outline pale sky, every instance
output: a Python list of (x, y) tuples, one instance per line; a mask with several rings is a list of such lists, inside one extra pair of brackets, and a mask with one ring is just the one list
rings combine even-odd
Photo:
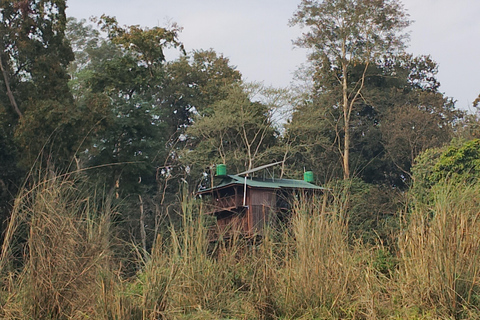
[[(292, 41), (300, 35), (300, 29), (288, 27), (288, 21), (296, 10), (300, 0), (164, 0), (67, 0), (67, 15), (80, 19), (105, 14), (116, 17), (121, 25), (139, 25), (143, 27), (166, 26), (170, 20), (177, 23), (183, 28), (180, 39), (185, 45), (187, 51), (211, 48), (229, 58), (232, 65), (236, 66), (246, 81), (258, 81), (277, 87), (287, 87), (293, 79), (293, 73), (306, 59), (306, 50), (293, 48)], [(480, 62), (478, 58), (480, 51), (480, 0), (403, 0), (404, 5), (410, 15), (410, 19), (415, 21), (410, 28), (411, 38), (407, 51), (416, 55), (429, 54), (439, 65), (438, 79), (441, 84), (440, 90), (457, 101), (457, 108), (468, 109), (480, 92)]]

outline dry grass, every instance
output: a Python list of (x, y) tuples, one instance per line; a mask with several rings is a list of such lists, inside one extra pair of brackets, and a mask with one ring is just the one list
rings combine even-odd
[(82, 318), (84, 314), (89, 313), (96, 303), (96, 296), (92, 292), (92, 284), (96, 283), (100, 270), (109, 267), (110, 259), (110, 226), (108, 216), (98, 216), (96, 207), (91, 197), (86, 196), (81, 190), (77, 189), (72, 181), (55, 177), (43, 180), (29, 189), (25, 189), (18, 197), (12, 214), (9, 227), (2, 247), (1, 268), (0, 272), (6, 279), (10, 279), (5, 288), (7, 292), (5, 300), (10, 303), (3, 304), (2, 312), (4, 318), (63, 319)]
[(349, 240), (347, 216), (344, 211), (346, 198), (339, 193), (328, 206), (322, 199), (296, 202), (288, 228), (268, 231), (259, 244), (239, 238), (227, 243), (218, 242), (214, 247), (208, 240), (208, 227), (200, 208), (194, 201), (184, 200), (181, 215), (183, 220), (181, 228), (171, 228), (163, 237), (158, 236), (151, 254), (137, 254), (138, 274), (132, 278), (122, 276), (119, 250), (129, 252), (136, 247), (125, 243), (118, 248), (110, 219), (91, 197), (72, 180), (50, 177), (23, 191), (18, 197), (2, 249), (0, 264), (3, 286), (0, 292), (0, 317), (6, 319), (340, 319), (433, 319), (478, 318), (480, 301), (479, 276), (480, 237), (478, 187), (441, 187), (436, 192), (435, 202), (429, 207), (412, 205), (404, 216), (406, 221), (398, 239), (398, 256), (392, 256), (382, 245), (370, 246)]
[(480, 296), (480, 205), (479, 197), (480, 186), (443, 185), (434, 190), (434, 203), (429, 207), (414, 207), (408, 216), (409, 222), (404, 234), (399, 238), (399, 245), (401, 260), (398, 282), (403, 303), (406, 307), (415, 306), (422, 310), (434, 310), (435, 314), (455, 318), (474, 315), (479, 316)]

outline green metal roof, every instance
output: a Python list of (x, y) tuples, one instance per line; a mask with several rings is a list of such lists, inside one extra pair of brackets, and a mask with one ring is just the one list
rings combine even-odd
[[(320, 187), (310, 183), (302, 180), (286, 179), (273, 179), (251, 178), (247, 177), (246, 182), (247, 186), (252, 187), (259, 188), (282, 189), (282, 188), (299, 189), (325, 190), (327, 188)], [(245, 185), (245, 178), (237, 175), (226, 175), (219, 184), (211, 188), (198, 191), (201, 193), (229, 186), (236, 185)]]

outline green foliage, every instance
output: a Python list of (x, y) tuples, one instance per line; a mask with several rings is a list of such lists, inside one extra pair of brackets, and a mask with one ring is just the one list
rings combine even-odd
[[(66, 18), (65, 13), (66, 6), (65, 1), (30, 0), (26, 1), (3, 1), (0, 5), (0, 30), (2, 49), (0, 53), (0, 60), (2, 72), (0, 93), (4, 111), (14, 116), (8, 116), (8, 130), (12, 131), (8, 136), (16, 136), (14, 143), (22, 155), (22, 162), (27, 168), (31, 166), (42, 148), (50, 144), (49, 137), (56, 134), (69, 136), (68, 132), (63, 132), (62, 124), (58, 125), (58, 117), (49, 115), (67, 113), (62, 117), (68, 117), (69, 113), (67, 109), (72, 105), (72, 97), (67, 84), (68, 80), (67, 66), (73, 58), (73, 54), (69, 44), (65, 37)], [(65, 149), (70, 149), (70, 154), (76, 142), (65, 138), (58, 157), (63, 157)]]
[[(364, 70), (365, 81), (362, 93), (363, 100), (356, 102), (350, 119), (350, 160), (353, 174), (368, 183), (387, 185), (397, 188), (406, 189), (411, 181), (411, 170), (415, 157), (428, 148), (439, 147), (449, 142), (453, 135), (456, 124), (464, 117), (464, 113), (455, 109), (453, 101), (437, 91), (436, 65), (428, 56), (413, 57), (409, 55), (400, 55), (379, 61), (377, 65), (363, 65), (349, 66), (348, 76), (355, 82), (362, 76)], [(300, 102), (295, 107), (291, 121), (286, 128), (286, 136), (295, 141), (294, 157), (295, 165), (310, 168), (325, 181), (341, 178), (343, 169), (342, 165), (345, 133), (342, 127), (344, 120), (340, 106), (340, 84), (320, 78), (314, 78), (320, 87), (315, 89), (305, 98), (300, 98)], [(336, 69), (324, 72), (338, 76)]]
[(354, 176), (362, 178), (365, 182), (377, 184), (388, 184), (395, 188), (405, 189), (409, 184), (411, 167), (416, 156), (428, 148), (441, 146), (451, 140), (454, 125), (464, 114), (455, 110), (453, 101), (438, 91), (439, 83), (436, 78), (438, 66), (430, 56), (426, 55), (416, 57), (402, 52), (407, 35), (402, 32), (410, 23), (400, 1), (364, 1), (360, 0), (336, 1), (323, 1), (303, 0), (290, 23), (309, 29), (295, 42), (299, 46), (312, 49), (309, 70), (314, 86), (308, 97), (296, 106), (289, 129), (299, 147), (296, 163), (312, 168), (327, 181), (334, 178)]
[(358, 178), (347, 180), (339, 180), (325, 185), (331, 190), (331, 196), (337, 203), (341, 203), (344, 207), (338, 209), (343, 212), (348, 220), (348, 228), (351, 241), (360, 240), (365, 243), (374, 244), (381, 243), (385, 245), (387, 250), (394, 247), (394, 243), (392, 240), (399, 229), (397, 213), (401, 206), (400, 195), (395, 190), (388, 186), (376, 185), (366, 183)]
[[(73, 77), (70, 83), (77, 105), (88, 121), (88, 131), (80, 151), (79, 164), (81, 168), (88, 167), (87, 173), (108, 191), (107, 206), (117, 199), (121, 202), (122, 219), (131, 233), (137, 237), (142, 224), (151, 226), (145, 231), (149, 248), (153, 242), (166, 215), (175, 220), (179, 220), (173, 213), (173, 208), (178, 208), (178, 191), (181, 178), (188, 179), (189, 166), (180, 162), (179, 154), (186, 144), (185, 132), (192, 121), (194, 114), (201, 113), (218, 100), (225, 99), (227, 88), (240, 81), (240, 73), (229, 65), (229, 60), (213, 51), (196, 51), (172, 61), (165, 61), (164, 50), (171, 47), (179, 48), (183, 52), (183, 46), (178, 39), (180, 28), (174, 25), (168, 28), (142, 28), (138, 26), (119, 26), (115, 18), (104, 16), (97, 20), (100, 30), (81, 21), (70, 20), (68, 34), (76, 55), (76, 61), (69, 67)], [(146, 220), (140, 223), (137, 217), (140, 207), (144, 208)]]
[[(334, 118), (336, 136), (335, 140), (341, 159), (344, 179), (349, 179), (352, 173), (351, 166), (355, 165), (354, 159), (350, 157), (355, 124), (352, 120), (353, 115), (363, 112), (364, 88), (368, 83), (367, 76), (371, 65), (377, 64), (382, 57), (390, 56), (402, 51), (404, 45), (403, 41), (408, 35), (402, 34), (410, 22), (400, 2), (396, 0), (384, 0), (372, 1), (366, 0), (328, 1), (303, 0), (291, 20), (291, 24), (310, 28), (294, 43), (301, 47), (312, 49), (309, 59), (312, 63), (315, 86), (318, 93), (325, 95), (332, 94), (335, 101), (332, 105), (336, 110)], [(361, 162), (357, 165), (363, 166)]]
[(240, 86), (235, 86), (230, 90), (226, 99), (218, 101), (209, 107), (208, 113), (195, 119), (194, 124), (186, 130), (186, 134), (192, 146), (185, 154), (185, 163), (204, 169), (216, 163), (228, 164), (233, 172), (240, 172), (250, 169), (259, 164), (258, 160), (263, 152), (275, 144), (276, 133), (272, 124), (271, 111), (269, 107), (259, 102), (252, 102), (244, 88)]
[[(0, 211), (2, 225), (13, 204), (13, 198), (22, 184), (25, 171), (31, 168), (38, 158), (37, 164), (55, 163), (61, 169), (68, 167), (79, 141), (78, 126), (72, 130), (73, 123), (68, 119), (74, 109), (72, 105), (72, 98), (67, 83), (69, 78), (65, 68), (73, 58), (73, 54), (65, 35), (66, 18), (65, 13), (66, 3), (61, 0), (28, 0), (24, 1), (1, 1), (0, 6), (0, 86)], [(42, 149), (47, 151), (40, 155)]]
[(73, 58), (73, 54), (69, 44), (65, 37), (66, 15), (65, 16), (66, 2), (61, 0), (30, 0), (21, 2), (15, 1), (3, 1), (1, 5), (0, 32), (2, 36), (2, 59), (18, 102), (26, 101), (30, 98), (39, 99), (52, 99), (57, 100), (69, 98), (69, 93), (67, 85), (68, 76), (66, 72), (66, 67)]
[(366, 1), (362, 0), (332, 1), (303, 0), (291, 20), (290, 24), (310, 27), (309, 31), (304, 33), (302, 37), (297, 40), (296, 44), (303, 47), (308, 47), (315, 50), (312, 56), (312, 60), (323, 61), (317, 57), (327, 57), (330, 65), (337, 66), (345, 63), (364, 62), (387, 52), (393, 52), (402, 48), (405, 35), (399, 34), (410, 24), (400, 2), (395, 0)]
[[(195, 51), (189, 56), (183, 56), (173, 61), (165, 61), (163, 50), (168, 47), (178, 47), (183, 51), (183, 46), (178, 40), (178, 33), (181, 29), (176, 26), (168, 29), (164, 28), (143, 29), (137, 26), (120, 27), (114, 18), (104, 16), (98, 20), (102, 30), (107, 31), (108, 38), (102, 38), (99, 32), (90, 26), (86, 26), (84, 21), (78, 22), (71, 20), (69, 34), (74, 45), (78, 59), (73, 70), (72, 85), (79, 104), (98, 106), (93, 108), (102, 110), (103, 117), (95, 128), (85, 161), (88, 166), (114, 165), (94, 171), (110, 186), (118, 182), (125, 195), (140, 191), (138, 181), (141, 176), (143, 186), (147, 184), (151, 190), (154, 176), (165, 190), (176, 192), (178, 184), (171, 178), (182, 173), (183, 168), (178, 162), (177, 152), (184, 146), (184, 134), (187, 127), (191, 123), (194, 113), (202, 112), (211, 104), (226, 97), (225, 89), (240, 80), (240, 73), (231, 67), (228, 60), (212, 51)], [(107, 98), (110, 102), (105, 104)]]
[(474, 140), (468, 141), (460, 146), (449, 146), (442, 154), (439, 158), (433, 169), (432, 175), (429, 176), (429, 181), (433, 183), (439, 182), (448, 178), (457, 182), (476, 182), (480, 174), (480, 142), (479, 138)]
[[(163, 54), (164, 47), (171, 45), (176, 46), (182, 45), (177, 41), (177, 29), (168, 30), (163, 28), (143, 29), (137, 27), (123, 28), (119, 26), (115, 19), (103, 16), (99, 23), (104, 31), (108, 32), (109, 39), (99, 39), (99, 33), (82, 22), (70, 25), (72, 29), (69, 34), (77, 45), (77, 56), (85, 61), (87, 57), (93, 57), (89, 63), (78, 61), (72, 86), (77, 92), (77, 103), (84, 106), (91, 106), (100, 116), (92, 126), (91, 145), (84, 147), (87, 151), (83, 160), (88, 166), (99, 166), (103, 168), (92, 171), (111, 188), (116, 184), (120, 186), (125, 195), (138, 192), (142, 186), (136, 183), (143, 178), (144, 183), (151, 184), (156, 158), (163, 154), (168, 134), (164, 117), (165, 109), (159, 107), (156, 101), (156, 89), (161, 88), (164, 82), (163, 65), (165, 58)], [(83, 43), (78, 38), (85, 33), (89, 40)]]
[(240, 83), (241, 75), (239, 71), (230, 66), (228, 59), (212, 50), (206, 51), (195, 51), (174, 61), (169, 62), (165, 64), (164, 78), (161, 85), (155, 95), (160, 108), (164, 109), (162, 116), (168, 127), (169, 134), (174, 136), (175, 139), (185, 132), (187, 126), (191, 124), (195, 114), (204, 114), (212, 104), (227, 97), (229, 89), (236, 84)]
[(286, 126), (285, 136), (287, 141), (292, 141), (292, 146), (291, 155), (287, 161), (290, 166), (303, 169), (304, 167), (314, 171), (316, 177), (319, 177), (323, 183), (342, 176), (342, 169), (337, 142), (336, 121), (338, 114), (335, 109), (329, 107), (335, 104), (329, 97), (323, 95), (311, 102), (307, 101), (300, 105), (296, 106), (291, 120)]
[(398, 264), (398, 259), (396, 259), (388, 249), (378, 249), (375, 253), (376, 255), (373, 261), (372, 265), (374, 269), (383, 274), (388, 276), (392, 276), (393, 275)]
[(417, 199), (428, 202), (432, 201), (432, 188), (437, 187), (441, 187), (445, 184), (468, 184), (477, 182), (480, 174), (480, 140), (476, 139), (465, 142), (459, 141), (453, 141), (448, 147), (429, 149), (416, 158), (416, 162), (412, 170), (414, 178), (414, 183), (411, 190), (417, 195)]
[(119, 45), (123, 48), (130, 51), (135, 52), (137, 60), (147, 64), (149, 68), (165, 61), (164, 49), (170, 47), (178, 47), (184, 52), (183, 44), (178, 41), (178, 34), (182, 29), (173, 23), (169, 29), (160, 27), (148, 28), (141, 28), (137, 26), (122, 27), (118, 25), (116, 18), (102, 15), (98, 22), (102, 31), (106, 32), (113, 43)]

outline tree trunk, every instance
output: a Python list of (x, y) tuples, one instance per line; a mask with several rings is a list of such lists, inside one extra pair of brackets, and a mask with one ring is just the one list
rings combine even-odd
[(145, 221), (145, 217), (143, 200), (141, 195), (138, 195), (140, 207), (140, 231), (142, 246), (144, 255), (147, 251), (146, 244), (146, 238)]
[(349, 126), (350, 120), (350, 106), (348, 97), (347, 66), (344, 62), (342, 69), (342, 75), (343, 77), (342, 82), (343, 104), (344, 126), (344, 143), (343, 158), (343, 162), (344, 180), (348, 180), (350, 177), (349, 156), (350, 142), (350, 130)]
[(113, 183), (110, 188), (106, 196), (105, 203), (105, 212), (108, 217), (110, 217), (112, 213), (112, 206), (114, 197), (118, 199), (118, 191), (120, 174), (115, 170), (113, 173)]
[(3, 77), (7, 92), (7, 95), (14, 110), (21, 119), (23, 115), (19, 109), (13, 94), (11, 90), (7, 72), (6, 71), (4, 67), (3, 62), (2, 56), (0, 53), (0, 68), (2, 72)]

